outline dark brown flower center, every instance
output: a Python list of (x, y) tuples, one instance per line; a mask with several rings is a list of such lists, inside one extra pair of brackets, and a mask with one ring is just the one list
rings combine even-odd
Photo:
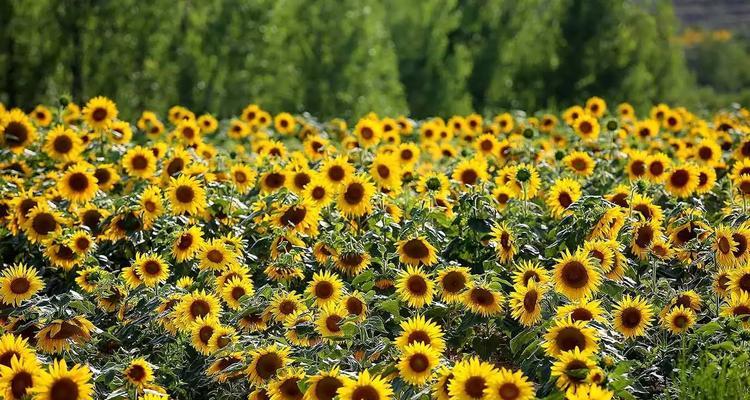
[(561, 276), (564, 283), (567, 286), (577, 289), (585, 287), (589, 281), (589, 273), (585, 266), (580, 261), (568, 261), (563, 267)]
[(53, 142), (53, 148), (57, 153), (66, 154), (72, 150), (73, 146), (73, 142), (69, 136), (66, 135), (62, 135), (55, 138)]

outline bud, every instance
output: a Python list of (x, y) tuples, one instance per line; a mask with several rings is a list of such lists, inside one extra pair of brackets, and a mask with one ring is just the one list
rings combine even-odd
[(59, 103), (62, 108), (64, 108), (68, 106), (68, 105), (71, 101), (70, 97), (67, 95), (62, 95), (58, 100)]
[(611, 132), (612, 132), (616, 131), (619, 127), (619, 124), (617, 120), (615, 119), (609, 119), (606, 123), (605, 125), (607, 130)]
[(555, 153), (555, 159), (558, 161), (562, 160), (565, 156), (565, 153), (561, 150), (557, 150)]
[(516, 179), (520, 182), (525, 182), (529, 180), (531, 176), (531, 174), (529, 170), (525, 168), (522, 168), (517, 171), (516, 175)]
[(427, 180), (426, 185), (429, 190), (434, 191), (440, 189), (441, 185), (439, 179), (435, 177), (431, 177), (431, 178)]
[(638, 180), (636, 186), (636, 188), (637, 192), (642, 193), (646, 190), (647, 185), (645, 181), (643, 180)]
[(523, 132), (523, 136), (528, 139), (531, 139), (534, 135), (534, 130), (531, 128), (525, 128)]

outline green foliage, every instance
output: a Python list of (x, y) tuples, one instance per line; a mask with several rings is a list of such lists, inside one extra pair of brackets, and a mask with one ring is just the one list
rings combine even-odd
[[(162, 112), (175, 103), (227, 117), (253, 101), (274, 112), (285, 110), (310, 113), (325, 119), (332, 116), (358, 117), (369, 110), (393, 115), (406, 112), (413, 116), (465, 114), (475, 111), (490, 113), (506, 109), (559, 109), (597, 94), (614, 103), (628, 99), (641, 111), (657, 101), (679, 102), (684, 105), (725, 106), (748, 86), (750, 57), (746, 42), (706, 43), (690, 51), (688, 65), (683, 47), (674, 40), (678, 26), (670, 0), (635, 2), (624, 0), (527, 0), (523, 1), (439, 0), (404, 2), (393, 0), (296, 0), (114, 1), (74, 0), (0, 0), (0, 101), (28, 109), (45, 100), (69, 93), (77, 103), (99, 94), (117, 99), (124, 117), (132, 119), (145, 107)], [(696, 92), (696, 85), (709, 88)]]
[(679, 371), (674, 382), (673, 393), (668, 393), (667, 398), (702, 400), (748, 399), (750, 390), (750, 372), (746, 368), (750, 356), (745, 352), (737, 355), (731, 354), (716, 357), (710, 353), (703, 354), (698, 364), (687, 363), (683, 359), (679, 365)]

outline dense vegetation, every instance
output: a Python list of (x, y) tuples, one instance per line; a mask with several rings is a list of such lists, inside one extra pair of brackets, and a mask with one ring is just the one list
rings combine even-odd
[(726, 107), (749, 82), (747, 43), (739, 39), (721, 44), (721, 49), (688, 53), (697, 59), (686, 64), (684, 47), (674, 40), (679, 28), (669, 0), (559, 0), (495, 1), (473, 0), (375, 1), (353, 0), (212, 0), (196, 1), (0, 0), (0, 101), (28, 109), (67, 92), (77, 101), (100, 94), (117, 98), (123, 117), (134, 118), (144, 107), (164, 112), (175, 103), (227, 117), (252, 100), (273, 111), (309, 112), (320, 117), (359, 117), (368, 111), (408, 114), (418, 118), (436, 115), (468, 114), (473, 111), (493, 113), (503, 109), (556, 109), (600, 94), (613, 101), (629, 101), (642, 112), (657, 101), (677, 101), (686, 106)]

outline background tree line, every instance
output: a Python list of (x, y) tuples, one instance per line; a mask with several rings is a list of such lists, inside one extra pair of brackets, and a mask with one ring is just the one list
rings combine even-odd
[(703, 102), (709, 107), (736, 97), (748, 86), (748, 49), (744, 42), (721, 43), (730, 51), (713, 45), (688, 54), (674, 39), (679, 28), (670, 0), (422, 0), (418, 1), (380, 0), (0, 0), (0, 102), (28, 108), (69, 93), (77, 102), (100, 93), (114, 98), (127, 119), (146, 107), (162, 112), (174, 103), (226, 117), (253, 101), (272, 111), (306, 111), (322, 117), (355, 117), (371, 110), (386, 114), (407, 113), (415, 117), (517, 108), (559, 108), (598, 94), (613, 102), (628, 100), (641, 109), (657, 101), (674, 101), (693, 106)]

